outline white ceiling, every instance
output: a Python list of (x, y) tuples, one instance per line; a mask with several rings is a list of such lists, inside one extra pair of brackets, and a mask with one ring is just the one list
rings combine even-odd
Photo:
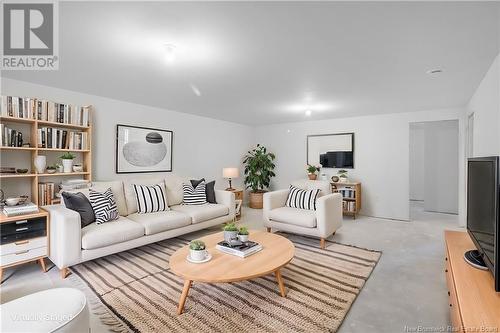
[[(151, 2), (60, 2), (60, 71), (5, 71), (1, 73), (6, 77), (209, 117), (253, 125), (382, 113), (404, 112), (464, 105), (469, 99), (499, 51), (499, 3), (443, 2), (439, 3), (393, 2), (388, 3), (366, 2)], [(166, 65), (162, 45), (167, 43), (175, 44), (177, 58), (173, 64)], [(425, 74), (428, 69), (441, 68), (444, 72), (436, 77)], [(312, 117), (305, 117), (306, 108), (312, 109)]]

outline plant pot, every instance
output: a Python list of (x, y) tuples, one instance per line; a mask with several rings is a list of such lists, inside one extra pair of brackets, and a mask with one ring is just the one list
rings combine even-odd
[(316, 180), (317, 178), (317, 174), (308, 174), (309, 181), (310, 180)]
[(63, 173), (63, 169), (64, 170), (62, 165), (58, 165), (57, 168), (57, 172), (59, 173)]
[(224, 231), (224, 239), (226, 242), (230, 242), (232, 240), (238, 239), (238, 231)]
[(46, 156), (40, 155), (41, 156), (36, 156), (34, 160), (34, 163), (37, 173), (44, 173), (46, 168)]
[(339, 182), (343, 183), (347, 183), (348, 182), (348, 178), (346, 177), (339, 177)]
[(73, 172), (72, 168), (73, 164), (73, 159), (62, 159), (63, 167), (63, 172), (65, 173), (69, 173)]
[(250, 192), (249, 197), (249, 207), (255, 209), (262, 209), (263, 207), (263, 194), (267, 191), (258, 191), (256, 192)]
[(238, 235), (239, 240), (242, 242), (247, 242), (249, 238), (249, 235)]
[(190, 258), (195, 261), (201, 261), (207, 258), (207, 251), (206, 249), (202, 250), (194, 250), (190, 249)]

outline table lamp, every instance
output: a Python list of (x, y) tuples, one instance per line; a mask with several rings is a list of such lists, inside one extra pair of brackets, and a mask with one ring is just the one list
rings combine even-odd
[(234, 190), (234, 188), (232, 188), (232, 183), (231, 183), (233, 178), (238, 178), (239, 176), (239, 172), (238, 168), (230, 167), (228, 168), (223, 168), (223, 178), (227, 178), (229, 182), (229, 187), (225, 189), (228, 190)]

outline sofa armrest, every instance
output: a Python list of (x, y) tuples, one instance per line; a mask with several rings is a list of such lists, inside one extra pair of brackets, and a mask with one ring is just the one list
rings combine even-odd
[(283, 207), (285, 206), (286, 200), (288, 196), (289, 190), (290, 189), (283, 189), (285, 190), (280, 190), (264, 193), (263, 198), (263, 213), (265, 221), (269, 221), (268, 215), (269, 211), (270, 211), (276, 208)]
[(342, 195), (338, 193), (326, 195), (317, 199), (317, 209), (316, 213), (318, 230), (319, 228), (320, 237), (324, 238), (328, 237), (341, 227), (343, 218), (342, 211)]
[(215, 190), (215, 194), (217, 203), (220, 204), (227, 206), (229, 209), (229, 216), (230, 216), (232, 220), (235, 216), (235, 195), (234, 193), (230, 191), (220, 190)]
[(63, 204), (57, 205), (45, 206), (42, 208), (50, 213), (50, 248), (49, 259), (60, 269), (65, 268), (80, 262), (81, 254), (81, 224), (80, 215), (76, 212), (65, 207)]

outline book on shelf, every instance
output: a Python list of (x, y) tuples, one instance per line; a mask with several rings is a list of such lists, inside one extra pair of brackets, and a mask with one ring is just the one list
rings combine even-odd
[(262, 250), (262, 246), (258, 243), (252, 241), (242, 242), (237, 241), (230, 244), (226, 241), (222, 241), (216, 244), (216, 249), (222, 252), (240, 257), (244, 258), (256, 253)]
[(48, 182), (44, 183), (39, 183), (38, 186), (38, 203), (43, 206), (44, 205), (49, 205), (53, 204), (53, 201), (55, 197), (55, 183), (51, 182)]
[(338, 190), (339, 193), (345, 198), (354, 198), (356, 197), (356, 193), (355, 189), (346, 187)]
[(6, 126), (4, 125), (6, 124), (0, 124), (0, 130), (1, 134), (0, 139), (0, 145), (2, 146), (15, 147), (22, 147), (24, 142), (23, 140), (23, 136), (22, 132), (19, 131)]
[(88, 133), (84, 132), (72, 131), (56, 128), (46, 127), (38, 128), (37, 137), (38, 135), (38, 148), (54, 148), (61, 149), (84, 150), (88, 150)]
[(0, 174), (15, 174), (16, 172), (16, 168), (14, 167), (2, 167), (4, 166), (0, 167)]
[(3, 117), (10, 117), (28, 119), (37, 119), (37, 120), (67, 124), (85, 126), (89, 126), (90, 116), (90, 106), (80, 106), (69, 104), (58, 103), (40, 99), (12, 96), (1, 96), (1, 106), (0, 115)]
[(356, 211), (356, 203), (353, 201), (344, 201), (343, 204), (343, 210), (347, 211), (351, 211), (352, 212)]
[(6, 206), (3, 208), (3, 212), (7, 217), (14, 216), (24, 215), (38, 212), (38, 206), (30, 202), (24, 204), (13, 206)]

